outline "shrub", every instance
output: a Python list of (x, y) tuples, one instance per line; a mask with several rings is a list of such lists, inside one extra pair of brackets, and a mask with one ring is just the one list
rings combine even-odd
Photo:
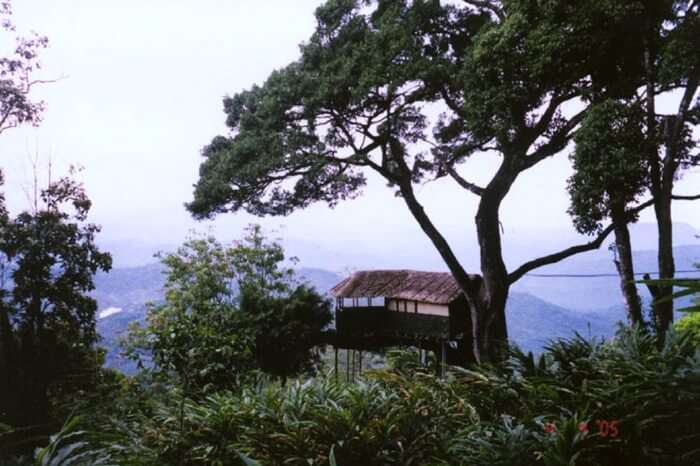
[(141, 413), (121, 417), (100, 426), (83, 429), (81, 451), (88, 445), (121, 461), (115, 464), (237, 465), (241, 464), (284, 465), (330, 464), (371, 466), (376, 465), (681, 465), (700, 464), (700, 428), (700, 355), (686, 334), (670, 333), (663, 348), (658, 348), (654, 338), (637, 330), (622, 329), (613, 342), (591, 341), (579, 337), (553, 342), (538, 359), (513, 349), (508, 362), (499, 366), (470, 369), (452, 368), (444, 380), (424, 371), (413, 371), (404, 364), (399, 370), (368, 371), (357, 383), (343, 383), (321, 376), (283, 386), (262, 378), (239, 392), (221, 392), (197, 399), (162, 396)]
[(684, 333), (688, 333), (690, 339), (696, 347), (700, 347), (700, 313), (693, 313), (684, 317), (678, 321), (675, 325), (675, 329), (679, 332)]

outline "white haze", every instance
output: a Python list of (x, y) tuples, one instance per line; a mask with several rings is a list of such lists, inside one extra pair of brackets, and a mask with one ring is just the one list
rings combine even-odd
[[(28, 204), (24, 191), (31, 179), (28, 161), (35, 153), (44, 162), (51, 157), (54, 175), (64, 172), (71, 163), (85, 167), (82, 177), (94, 205), (92, 219), (103, 226), (101, 242), (141, 258), (155, 249), (180, 243), (191, 229), (212, 231), (224, 240), (239, 237), (244, 226), (255, 221), (286, 239), (291, 251), (309, 255), (309, 265), (337, 268), (369, 263), (442, 269), (441, 261), (403, 204), (377, 176), (369, 175), (369, 185), (358, 200), (343, 202), (334, 210), (319, 204), (284, 218), (258, 219), (246, 214), (226, 214), (211, 222), (193, 222), (182, 205), (191, 199), (192, 185), (197, 180), (200, 148), (225, 130), (221, 98), (262, 82), (270, 72), (297, 58), (298, 44), (310, 36), (314, 28), (313, 10), (321, 3), (317, 0), (228, 1), (126, 0), (120, 2), (15, 0), (15, 20), (20, 30), (34, 29), (50, 38), (50, 48), (43, 53), (43, 78), (66, 77), (38, 89), (37, 95), (46, 101), (48, 109), (41, 127), (12, 130), (0, 136), (1, 165), (7, 175), (8, 202), (15, 212)], [(504, 247), (512, 266), (530, 254), (547, 252), (580, 240), (571, 230), (565, 186), (571, 169), (564, 153), (523, 174), (508, 196), (502, 208)], [(425, 185), (418, 189), (420, 200), (471, 269), (477, 266), (473, 220), (477, 199), (447, 181)], [(674, 205), (675, 221), (689, 225), (682, 241), (693, 242), (693, 228), (700, 227), (697, 206), (687, 202)], [(498, 160), (474, 159), (462, 169), (475, 182), (485, 181)], [(677, 192), (687, 194), (700, 191), (700, 173), (696, 170), (679, 182)], [(670, 110), (674, 100), (670, 97), (660, 104)], [(650, 211), (641, 220), (654, 221)]]

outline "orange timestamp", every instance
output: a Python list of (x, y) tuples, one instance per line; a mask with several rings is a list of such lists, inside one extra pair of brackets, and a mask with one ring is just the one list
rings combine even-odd
[[(619, 420), (597, 419), (595, 423), (597, 427), (597, 432), (604, 438), (617, 438), (620, 434)], [(556, 433), (557, 431), (556, 423), (552, 422), (546, 422), (543, 426), (544, 433)], [(587, 433), (590, 431), (588, 422), (582, 422), (578, 424), (578, 430), (583, 433)]]

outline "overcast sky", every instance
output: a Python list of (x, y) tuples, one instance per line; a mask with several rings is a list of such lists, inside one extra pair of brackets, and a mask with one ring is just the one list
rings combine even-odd
[[(190, 199), (200, 160), (200, 149), (214, 136), (225, 132), (221, 98), (263, 81), (273, 69), (282, 67), (298, 56), (298, 44), (310, 36), (314, 26), (313, 11), (321, 2), (314, 0), (198, 0), (124, 0), (117, 2), (86, 0), (14, 0), (14, 20), (21, 32), (33, 29), (50, 37), (50, 48), (42, 54), (43, 78), (65, 77), (38, 90), (36, 95), (44, 99), (48, 107), (42, 126), (8, 131), (0, 139), (1, 166), (6, 170), (8, 199), (14, 211), (27, 205), (22, 186), (29, 185), (29, 158), (36, 154), (45, 162), (50, 155), (57, 174), (73, 163), (84, 167), (83, 179), (94, 205), (92, 220), (103, 225), (103, 237), (112, 240), (139, 240), (159, 244), (180, 242), (192, 227), (203, 231), (211, 225), (222, 238), (238, 237), (241, 227), (255, 220), (270, 229), (284, 224), (283, 235), (327, 247), (337, 244), (346, 249), (366, 244), (387, 245), (399, 238), (421, 238), (421, 232), (401, 201), (393, 196), (381, 180), (373, 177), (359, 200), (342, 203), (334, 211), (321, 204), (287, 217), (259, 220), (244, 214), (225, 214), (212, 223), (193, 222), (182, 205)], [(531, 234), (535, 228), (571, 230), (564, 182), (571, 171), (566, 156), (562, 154), (523, 174), (505, 202), (501, 213), (506, 237)], [(447, 182), (419, 187), (419, 196), (425, 207), (454, 242), (471, 242), (476, 199)], [(674, 220), (700, 227), (697, 204), (676, 203)], [(694, 171), (678, 183), (677, 193), (693, 193), (700, 188), (700, 172)], [(465, 169), (474, 181), (487, 180), (492, 163), (472, 162)], [(650, 211), (642, 220), (651, 221)]]

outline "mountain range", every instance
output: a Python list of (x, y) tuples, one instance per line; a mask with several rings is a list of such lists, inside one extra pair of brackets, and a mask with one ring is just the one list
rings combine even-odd
[[(609, 337), (614, 334), (617, 322), (625, 319), (621, 294), (611, 251), (604, 249), (576, 256), (557, 264), (542, 268), (518, 281), (512, 288), (507, 307), (507, 315), (510, 339), (526, 350), (539, 351), (549, 340), (570, 336), (575, 332), (587, 336)], [(145, 263), (149, 247), (144, 245), (128, 249), (130, 256), (126, 257), (117, 250), (117, 264), (131, 263), (142, 264), (135, 266), (118, 266), (108, 273), (100, 273), (95, 277), (96, 289), (93, 294), (98, 302), (98, 330), (102, 338), (101, 345), (108, 349), (106, 365), (129, 372), (133, 370), (133, 364), (119, 355), (119, 340), (126, 332), (130, 323), (143, 321), (147, 302), (157, 302), (163, 298), (164, 268), (160, 263)], [(354, 263), (346, 264), (342, 273), (333, 260), (333, 270), (317, 267), (300, 267), (296, 274), (307, 281), (318, 290), (325, 293), (351, 271), (360, 268), (385, 268), (388, 264), (379, 259), (385, 255), (375, 255), (375, 261), (370, 263), (366, 257)], [(694, 265), (700, 261), (700, 244), (678, 246), (674, 249), (677, 270), (695, 270)], [(656, 272), (656, 252), (649, 250), (639, 250), (633, 253), (637, 272)], [(328, 253), (320, 247), (313, 251), (307, 249), (304, 263), (316, 263)], [(687, 241), (694, 241), (694, 230), (686, 230), (684, 236)], [(647, 291), (640, 285), (640, 291), (645, 301), (649, 300)], [(425, 253), (418, 248), (414, 248), (415, 255), (419, 257)], [(349, 257), (338, 254), (335, 259)], [(151, 246), (150, 257), (154, 254)]]

